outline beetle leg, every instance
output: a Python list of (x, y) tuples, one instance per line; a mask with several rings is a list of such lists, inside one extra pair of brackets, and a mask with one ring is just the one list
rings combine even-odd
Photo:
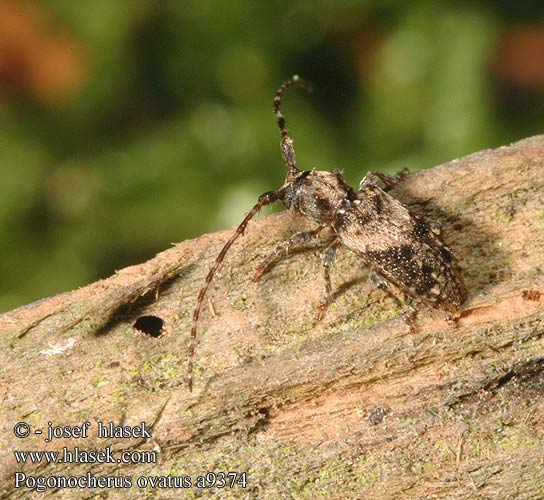
[(322, 265), (324, 270), (325, 290), (323, 297), (316, 309), (316, 319), (321, 320), (324, 314), (326, 307), (330, 304), (332, 297), (332, 289), (330, 275), (330, 269), (334, 263), (336, 251), (340, 243), (340, 239), (335, 239), (324, 251), (322, 259)]
[(303, 231), (295, 233), (287, 240), (277, 244), (273, 250), (264, 258), (256, 268), (251, 281), (257, 281), (271, 266), (276, 260), (280, 258), (283, 253), (287, 254), (291, 249), (301, 246), (314, 240), (326, 226), (325, 225), (321, 225), (310, 231)]
[(378, 172), (368, 172), (365, 177), (361, 180), (359, 190), (366, 184), (375, 184), (375, 179), (380, 179), (384, 186), (383, 190), (388, 191), (396, 185), (401, 182), (406, 178), (409, 173), (408, 169), (406, 167), (393, 176), (389, 176), (389, 175)]
[[(403, 302), (392, 292), (391, 288), (392, 284), (384, 277), (372, 270), (370, 270), (369, 279), (372, 285), (376, 288), (385, 291), (396, 303), (401, 310), (405, 308), (407, 302)], [(411, 310), (402, 314), (403, 321), (408, 325), (410, 334), (414, 334), (416, 332), (415, 323), (415, 319), (417, 315), (417, 308), (410, 306)]]

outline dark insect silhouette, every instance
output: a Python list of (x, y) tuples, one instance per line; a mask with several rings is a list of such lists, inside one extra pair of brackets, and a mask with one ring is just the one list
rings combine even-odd
[[(442, 239), (440, 227), (435, 223), (428, 222), (417, 216), (391, 195), (387, 191), (407, 175), (403, 172), (394, 177), (370, 172), (365, 176), (357, 190), (349, 187), (339, 171), (301, 171), (296, 167), (295, 150), (281, 111), (281, 98), (286, 89), (295, 85), (310, 89), (312, 85), (295, 75), (280, 86), (274, 96), (274, 109), (281, 135), (280, 150), (288, 171), (284, 183), (279, 189), (262, 194), (219, 253), (199, 293), (193, 315), (188, 358), (188, 385), (191, 392), (193, 383), (193, 364), (199, 316), (208, 288), (233, 243), (243, 234), (249, 221), (265, 206), (280, 200), (287, 208), (305, 216), (317, 223), (316, 229), (295, 233), (286, 241), (279, 243), (257, 267), (252, 280), (257, 280), (271, 265), (274, 261), (289, 250), (315, 240), (325, 228), (332, 232), (332, 241), (324, 250), (322, 262), (324, 272), (325, 292), (317, 308), (317, 319), (321, 318), (332, 297), (330, 270), (334, 262), (336, 249), (342, 244), (359, 256), (371, 267), (373, 280), (377, 286), (387, 288), (393, 284), (405, 294), (434, 308), (455, 314), (466, 299), (467, 293), (459, 267), (450, 249)], [(406, 317), (408, 324), (413, 330), (413, 317)], [(378, 178), (384, 183), (383, 189), (375, 182)]]

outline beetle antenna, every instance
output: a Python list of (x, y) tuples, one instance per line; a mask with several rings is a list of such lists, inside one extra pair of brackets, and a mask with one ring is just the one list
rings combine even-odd
[(276, 116), (281, 135), (280, 149), (285, 163), (288, 169), (287, 177), (294, 177), (299, 171), (296, 167), (296, 160), (293, 142), (286, 127), (286, 121), (284, 116), (281, 111), (281, 99), (285, 90), (293, 86), (299, 86), (309, 91), (313, 91), (313, 87), (311, 83), (305, 80), (301, 79), (298, 75), (294, 75), (292, 78), (286, 81), (279, 87), (274, 96), (274, 112)]
[(190, 338), (188, 353), (188, 365), (187, 372), (188, 388), (192, 393), (193, 381), (193, 361), (196, 343), (197, 327), (200, 313), (204, 300), (205, 296), (214, 277), (221, 266), (228, 251), (232, 245), (244, 232), (248, 223), (263, 207), (272, 203), (280, 199), (284, 196), (284, 186), (277, 191), (264, 193), (259, 198), (258, 202), (246, 216), (229, 239), (225, 244), (216, 258), (215, 263), (209, 271), (206, 277), (205, 282), (199, 293), (196, 306), (194, 310)]

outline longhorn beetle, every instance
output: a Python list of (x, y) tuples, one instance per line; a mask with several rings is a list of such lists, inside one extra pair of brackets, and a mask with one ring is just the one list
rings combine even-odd
[[(322, 262), (324, 271), (325, 293), (317, 308), (317, 319), (321, 318), (332, 296), (330, 273), (338, 246), (343, 245), (363, 259), (370, 266), (377, 285), (384, 287), (394, 285), (404, 293), (436, 309), (455, 314), (468, 296), (459, 267), (450, 249), (443, 240), (437, 224), (427, 222), (414, 214), (386, 191), (405, 177), (406, 171), (394, 177), (370, 172), (363, 178), (357, 191), (348, 186), (340, 171), (300, 171), (296, 166), (294, 145), (286, 126), (285, 118), (281, 111), (281, 99), (285, 90), (296, 85), (311, 91), (310, 83), (295, 75), (283, 83), (275, 93), (273, 107), (281, 134), (280, 149), (287, 171), (284, 183), (279, 189), (262, 194), (255, 205), (246, 216), (220, 251), (199, 293), (193, 315), (188, 355), (188, 387), (192, 392), (193, 374), (193, 362), (199, 316), (208, 288), (233, 243), (243, 234), (249, 221), (265, 206), (277, 201), (282, 201), (286, 208), (303, 215), (317, 223), (316, 229), (296, 233), (287, 240), (278, 244), (258, 265), (252, 279), (257, 280), (281, 254), (292, 248), (315, 240), (324, 228), (328, 228), (332, 234), (332, 241), (324, 251)], [(375, 183), (378, 178), (385, 184), (383, 190)]]

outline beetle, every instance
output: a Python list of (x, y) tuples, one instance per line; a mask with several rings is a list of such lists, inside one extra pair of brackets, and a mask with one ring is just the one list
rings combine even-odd
[[(294, 144), (286, 127), (286, 121), (281, 109), (281, 98), (286, 89), (296, 85), (311, 90), (310, 83), (295, 75), (280, 86), (275, 94), (273, 107), (281, 134), (280, 149), (287, 171), (284, 183), (279, 189), (263, 193), (218, 254), (199, 293), (193, 315), (188, 354), (188, 387), (192, 392), (193, 380), (193, 363), (199, 318), (204, 299), (211, 283), (232, 245), (245, 232), (248, 222), (265, 206), (280, 200), (290, 210), (315, 222), (318, 226), (313, 230), (297, 232), (286, 241), (278, 243), (256, 268), (252, 280), (258, 280), (277, 258), (291, 249), (315, 240), (325, 228), (332, 232), (332, 241), (324, 250), (322, 262), (324, 272), (325, 292), (317, 308), (317, 318), (321, 319), (332, 295), (330, 272), (337, 248), (342, 245), (360, 257), (371, 268), (373, 279), (380, 287), (395, 286), (405, 294), (433, 308), (455, 315), (468, 296), (459, 265), (451, 250), (443, 240), (440, 229), (436, 223), (428, 222), (413, 213), (387, 191), (406, 176), (406, 171), (393, 177), (371, 171), (363, 178), (357, 190), (348, 185), (339, 171), (299, 170), (296, 165)], [(384, 188), (378, 187), (377, 178), (384, 183)]]

